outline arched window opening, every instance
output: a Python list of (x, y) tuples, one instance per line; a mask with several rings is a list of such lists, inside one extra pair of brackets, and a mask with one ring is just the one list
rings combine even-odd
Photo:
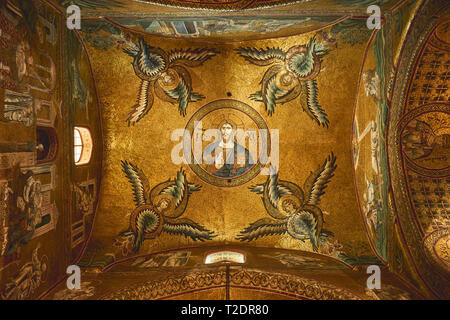
[(93, 147), (92, 137), (90, 132), (88, 128), (80, 127), (74, 127), (74, 159), (75, 165), (84, 165), (89, 163), (91, 158)]

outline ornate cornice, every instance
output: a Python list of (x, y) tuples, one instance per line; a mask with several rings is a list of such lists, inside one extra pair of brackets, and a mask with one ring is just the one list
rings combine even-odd
[(293, 275), (252, 270), (230, 270), (229, 274), (224, 270), (215, 270), (213, 271), (195, 272), (183, 275), (170, 277), (159, 280), (153, 280), (120, 289), (103, 297), (104, 300), (152, 300), (169, 298), (175, 296), (215, 288), (240, 288), (270, 292), (287, 296), (299, 299), (326, 300), (352, 300), (371, 299), (367, 296), (359, 296), (345, 289), (323, 282)]

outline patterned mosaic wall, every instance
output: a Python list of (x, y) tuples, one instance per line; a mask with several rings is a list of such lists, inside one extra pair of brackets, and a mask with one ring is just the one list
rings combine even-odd
[(440, 178), (440, 179), (423, 176), (412, 171), (408, 171), (408, 178), (411, 195), (413, 199), (413, 205), (422, 229), (424, 233), (428, 233), (445, 228), (450, 228), (450, 206), (448, 202), (450, 194), (449, 184), (450, 182), (448, 178)]
[(56, 11), (40, 3), (30, 2), (19, 6), (2, 2), (0, 9), (0, 141), (0, 191), (2, 195), (0, 202), (0, 293), (1, 299), (28, 299), (36, 297), (51, 285), (62, 272), (62, 264), (57, 257), (64, 256), (64, 247), (55, 248), (53, 244), (60, 241), (64, 238), (63, 195), (61, 191), (64, 162), (60, 152), (63, 133), (61, 117), (63, 90), (60, 82), (61, 70), (60, 59), (61, 53), (60, 20)]
[(449, 227), (449, 209), (448, 164), (450, 156), (450, 109), (449, 79), (450, 55), (448, 51), (449, 23), (445, 22), (439, 25), (428, 40), (417, 63), (412, 79), (404, 112), (418, 116), (406, 116), (409, 121), (402, 134), (402, 140), (403, 154), (409, 167), (407, 173), (410, 191), (415, 211), (419, 222), (425, 235), (436, 230)]
[(289, 5), (294, 5), (290, 7), (305, 9), (322, 9), (326, 8), (331, 10), (335, 9), (346, 9), (365, 8), (371, 4), (384, 5), (388, 4), (395, 5), (397, 1), (391, 0), (297, 0), (217, 0), (213, 1), (191, 0), (141, 0), (139, 1), (127, 0), (52, 0), (65, 7), (72, 4), (91, 10), (103, 10), (108, 9), (114, 11), (130, 12), (134, 9), (146, 10), (150, 7), (156, 8), (161, 7), (183, 9), (199, 9), (200, 11), (213, 10), (228, 11), (246, 9), (269, 8), (279, 9)]
[[(111, 289), (125, 271), (188, 267), (195, 257), (190, 250), (200, 245), (235, 244), (291, 249), (324, 256), (331, 261), (282, 252), (266, 253), (265, 259), (277, 260), (272, 266), (303, 270), (333, 270), (338, 277), (340, 269), (394, 261), (394, 270), (406, 275), (414, 286), (422, 288), (409, 258), (424, 253), (440, 273), (448, 269), (449, 119), (449, 22), (443, 21), (434, 29), (417, 57), (399, 125), (399, 144), (410, 201), (419, 230), (420, 246), (404, 249), (410, 235), (401, 231), (401, 221), (393, 216), (398, 188), (390, 193), (386, 145), (389, 104), (393, 78), (388, 74), (396, 63), (396, 56), (417, 1), (404, 1), (390, 13), (386, 30), (368, 31), (364, 19), (334, 16), (299, 20), (240, 18), (214, 19), (162, 19), (134, 21), (124, 17), (86, 20), (86, 28), (78, 33), (63, 29), (62, 12), (37, 0), (22, 6), (11, 0), (0, 7), (0, 134), (0, 193), (0, 291), (2, 299), (25, 299), (38, 297), (64, 276), (66, 266), (76, 261), (85, 268), (123, 268), (109, 280), (107, 271), (101, 279), (88, 279), (81, 297), (92, 297), (99, 288), (111, 290), (94, 296), (108, 298), (138, 297), (165, 298), (189, 293), (182, 287), (188, 279), (198, 287), (227, 286), (220, 271), (193, 274), (149, 281), (118, 291)], [(258, 163), (253, 167), (250, 146), (233, 144), (233, 151), (224, 139), (212, 165), (172, 163), (173, 129), (186, 129), (194, 136), (211, 127), (223, 130), (252, 129), (280, 129), (280, 166), (275, 169)], [(293, 298), (390, 298), (411, 298), (393, 287), (385, 292), (346, 291), (329, 283), (270, 271), (225, 271), (233, 286), (245, 290), (259, 289)], [(95, 148), (90, 165), (75, 167), (72, 150), (74, 125), (90, 128), (93, 135)], [(127, 7), (119, 0), (74, 0), (57, 2), (63, 6), (76, 3), (89, 13), (98, 9), (117, 13)], [(368, 1), (328, 1), (339, 10), (353, 6), (364, 9)], [(221, 162), (231, 154), (245, 161), (228, 165)], [(144, 255), (185, 247), (189, 248), (177, 254)], [(263, 2), (243, 0), (236, 5), (255, 8)], [(78, 298), (61, 288), (54, 298)], [(271, 30), (262, 38), (244, 39), (263, 30)], [(443, 287), (438, 278), (427, 275), (435, 288)], [(262, 140), (267, 148), (277, 139), (274, 135)], [(221, 42), (207, 41), (202, 37), (221, 36)], [(197, 120), (202, 120), (205, 128), (197, 128)], [(378, 1), (389, 9), (390, 1)], [(227, 42), (238, 33), (242, 38)], [(268, 175), (259, 175), (261, 169), (267, 169)], [(231, 3), (222, 1), (225, 10)], [(270, 1), (275, 6), (283, 1)]]
[[(449, 272), (448, 244), (449, 234), (449, 200), (448, 178), (450, 171), (449, 160), (449, 132), (450, 110), (448, 86), (449, 48), (449, 32), (448, 11), (439, 9), (442, 3), (431, 1), (421, 8), (421, 16), (412, 23), (403, 50), (404, 57), (399, 60), (399, 70), (407, 70), (397, 74), (395, 85), (391, 99), (390, 129), (389, 140), (391, 178), (397, 215), (403, 239), (407, 245), (406, 255), (412, 257), (415, 267), (423, 282), (415, 275), (415, 282), (425, 290), (431, 290), (435, 296), (448, 297), (448, 290), (444, 284)], [(418, 27), (427, 22), (427, 28)]]
[[(60, 13), (40, 1), (7, 1), (1, 3), (0, 10), (0, 188), (1, 195), (0, 202), (0, 294), (2, 299), (30, 299), (37, 298), (65, 276), (67, 266), (77, 259), (88, 238), (90, 230), (89, 217), (93, 217), (99, 183), (99, 166), (101, 162), (101, 154), (98, 150), (101, 142), (98, 120), (98, 112), (91, 74), (81, 60), (68, 64), (65, 59), (68, 39)], [(73, 125), (83, 125), (92, 129), (95, 144), (92, 161), (81, 169), (75, 169), (73, 155)], [(71, 51), (81, 57), (81, 50)]]
[(432, 254), (444, 268), (450, 270), (450, 259), (448, 246), (450, 225), (450, 193), (449, 178), (450, 168), (449, 164), (450, 154), (450, 103), (449, 85), (450, 75), (449, 71), (450, 64), (449, 43), (450, 37), (449, 22), (445, 21), (438, 26), (428, 40), (418, 60), (412, 79), (405, 108), (405, 113), (416, 116), (406, 116), (408, 123), (402, 134), (403, 155), (405, 159), (407, 170), (408, 185), (415, 215), (419, 223), (424, 239), (430, 240), (435, 235), (432, 246)]

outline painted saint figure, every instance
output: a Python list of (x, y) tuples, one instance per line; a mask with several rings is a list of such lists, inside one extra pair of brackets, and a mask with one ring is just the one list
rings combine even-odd
[(209, 145), (205, 149), (203, 155), (204, 159), (212, 159), (214, 160), (207, 163), (214, 163), (208, 167), (214, 176), (227, 178), (230, 177), (235, 177), (243, 174), (251, 168), (254, 163), (248, 149), (235, 142), (236, 134), (236, 125), (230, 120), (228, 119), (223, 121), (219, 126), (220, 140)]
[(5, 91), (4, 108), (3, 113), (4, 117), (7, 122), (13, 121), (14, 122), (18, 122), (28, 127), (33, 125), (35, 123), (34, 106), (34, 101), (32, 95), (28, 93), (21, 93), (13, 91), (7, 90)]

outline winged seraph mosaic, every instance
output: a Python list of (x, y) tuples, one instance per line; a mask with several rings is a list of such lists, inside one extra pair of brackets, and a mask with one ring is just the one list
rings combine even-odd
[(161, 100), (174, 104), (178, 104), (178, 108), (181, 115), (185, 116), (189, 102), (197, 102), (205, 97), (201, 94), (193, 92), (191, 76), (189, 72), (185, 67), (197, 67), (217, 54), (215, 49), (202, 48), (192, 49), (177, 49), (166, 53), (162, 48), (151, 46), (142, 39), (138, 39), (137, 42), (124, 49), (124, 52), (134, 58), (132, 63), (135, 73), (141, 80), (137, 103), (133, 106), (128, 118), (128, 124), (134, 124), (141, 120), (149, 111), (153, 105), (154, 99), (153, 91), (156, 96)]
[(318, 102), (318, 87), (315, 79), (321, 71), (321, 58), (328, 53), (326, 46), (317, 40), (315, 35), (310, 41), (308, 45), (297, 45), (293, 46), (286, 51), (279, 48), (272, 48), (260, 49), (248, 47), (247, 48), (241, 47), (235, 50), (246, 60), (252, 64), (260, 66), (267, 66), (271, 65), (264, 74), (260, 82), (262, 90), (250, 95), (250, 99), (264, 103), (266, 110), (270, 116), (275, 112), (275, 108), (277, 104), (283, 104), (293, 100), (300, 96), (300, 102), (303, 109), (308, 115), (320, 125), (328, 127), (329, 121), (325, 112)]
[(170, 179), (157, 185), (150, 190), (149, 182), (143, 171), (133, 164), (126, 161), (121, 161), (122, 168), (132, 186), (133, 190), (136, 207), (131, 214), (129, 228), (118, 235), (127, 239), (126, 246), (131, 242), (134, 252), (138, 252), (144, 240), (149, 239), (154, 239), (164, 232), (174, 235), (183, 235), (190, 238), (195, 241), (201, 241), (210, 240), (216, 236), (213, 232), (187, 218), (181, 218), (187, 207), (190, 195), (194, 192), (200, 190), (201, 186), (188, 182), (185, 173), (182, 169), (179, 170), (175, 179)]
[(326, 192), (324, 191), (331, 179), (336, 168), (336, 157), (331, 153), (322, 165), (310, 173), (304, 184), (303, 189), (295, 183), (278, 179), (278, 175), (274, 170), (265, 183), (250, 187), (251, 191), (262, 195), (262, 200), (267, 213), (273, 218), (263, 218), (252, 223), (239, 234), (236, 238), (242, 241), (252, 241), (264, 236), (288, 234), (293, 238), (304, 242), (309, 239), (314, 251), (318, 251), (319, 247), (327, 241), (328, 237), (334, 235), (329, 231), (323, 229), (323, 212), (319, 206), (321, 196)]

